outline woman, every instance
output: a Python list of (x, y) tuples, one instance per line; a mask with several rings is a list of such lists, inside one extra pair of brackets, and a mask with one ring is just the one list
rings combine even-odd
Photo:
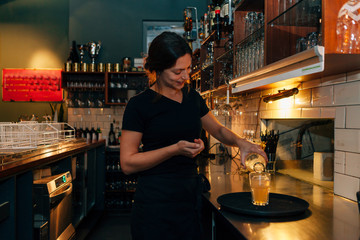
[[(192, 56), (192, 51), (183, 38), (174, 33), (164, 32), (154, 39), (151, 43), (145, 65), (150, 82), (151, 88), (130, 99), (124, 113), (120, 157), (122, 171), (126, 174), (138, 173), (139, 177), (135, 197), (135, 201), (132, 211), (132, 221), (131, 225), (133, 239), (201, 239), (201, 227), (199, 213), (199, 205), (201, 194), (200, 182), (197, 173), (194, 157), (204, 149), (204, 144), (199, 137), (202, 127), (220, 141), (231, 146), (236, 146), (240, 148), (243, 162), (246, 155), (251, 152), (256, 152), (266, 157), (265, 153), (256, 145), (244, 140), (228, 129), (221, 125), (211, 113), (202, 98), (195, 90), (184, 88), (184, 84), (189, 78)], [(144, 151), (139, 152), (139, 147), (142, 142)]]

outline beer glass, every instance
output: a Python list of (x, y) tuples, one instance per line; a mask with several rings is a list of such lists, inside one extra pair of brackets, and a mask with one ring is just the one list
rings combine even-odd
[(265, 206), (269, 204), (269, 196), (270, 188), (271, 174), (266, 172), (250, 172), (249, 175), (249, 179), (251, 191), (252, 199), (252, 204), (258, 206)]

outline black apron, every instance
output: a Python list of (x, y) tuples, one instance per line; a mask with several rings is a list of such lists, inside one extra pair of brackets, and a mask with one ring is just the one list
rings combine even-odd
[(200, 217), (201, 199), (201, 190), (200, 177), (195, 173), (187, 173), (183, 174), (177, 173), (162, 174), (139, 176), (138, 183), (134, 199), (134, 204), (132, 209), (131, 224), (131, 229), (133, 240), (155, 240), (159, 239), (166, 240), (183, 240), (202, 239), (202, 233)]

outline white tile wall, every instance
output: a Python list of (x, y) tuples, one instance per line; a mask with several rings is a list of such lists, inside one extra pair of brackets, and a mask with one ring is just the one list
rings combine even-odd
[(360, 104), (360, 81), (354, 81), (356, 82), (351, 82), (344, 84), (339, 84), (334, 86), (334, 104), (337, 105), (347, 105)]
[(345, 173), (348, 175), (360, 178), (360, 154), (354, 153), (346, 152), (346, 158), (345, 156), (346, 162), (345, 169)]
[(359, 178), (354, 177), (345, 175), (338, 173), (335, 172), (334, 177), (334, 193), (341, 196), (354, 200), (356, 200), (356, 192), (360, 190)]
[(336, 108), (335, 117), (335, 128), (345, 128), (345, 122), (346, 108), (344, 107), (338, 107)]
[(321, 79), (321, 85), (324, 86), (337, 84), (346, 82), (346, 73), (343, 73), (345, 74), (341, 74), (327, 77)]
[(320, 118), (321, 116), (321, 109), (319, 108), (303, 108), (302, 111), (302, 118)]
[(360, 129), (335, 129), (335, 141), (334, 146), (335, 144), (335, 150), (345, 151), (350, 152), (360, 153)]
[[(301, 84), (300, 92), (294, 97), (281, 100), (270, 103), (261, 103), (259, 113), (260, 119), (291, 118), (334, 118), (335, 132), (334, 146), (335, 150), (334, 169), (335, 173), (334, 186), (334, 193), (350, 199), (355, 200), (355, 191), (360, 191), (360, 91), (360, 71), (356, 71), (351, 73), (337, 75), (305, 82)], [(248, 117), (233, 118), (233, 121), (239, 121), (243, 129), (250, 129), (254, 121)], [(261, 90), (261, 96), (277, 93), (277, 89)], [(248, 108), (244, 108), (243, 116), (247, 116)], [(252, 92), (252, 97), (257, 97)], [(251, 95), (246, 95), (247, 100)], [(290, 90), (290, 86), (285, 88)], [(264, 124), (263, 120), (260, 124)]]
[(335, 163), (334, 170), (335, 172), (344, 174), (345, 172), (345, 152), (339, 151), (335, 151), (334, 158), (334, 165)]
[(351, 72), (347, 74), (347, 80), (348, 82), (353, 81), (359, 81), (360, 79), (360, 70), (352, 72)]
[(308, 81), (303, 83), (302, 85), (302, 89), (306, 89), (311, 88), (320, 87), (321, 85), (321, 79), (315, 79), (317, 80)]
[(333, 86), (328, 86), (324, 87), (314, 88), (312, 91), (312, 104), (314, 107), (321, 106), (331, 106), (333, 103)]
[(336, 116), (336, 108), (330, 107), (326, 108), (321, 108), (321, 118), (333, 118), (333, 120)]
[(298, 91), (300, 92), (295, 96), (295, 107), (298, 108), (304, 108), (311, 107), (311, 97), (312, 89), (305, 89), (305, 90)]
[(360, 105), (356, 106), (352, 106), (346, 107), (346, 128), (360, 128)]
[(124, 108), (123, 106), (114, 106), (116, 107), (104, 108), (68, 108), (68, 123), (73, 126), (80, 127), (100, 127), (102, 131), (102, 135), (104, 139), (106, 139), (110, 130), (110, 123), (114, 123), (112, 122), (115, 121), (115, 128), (117, 127), (121, 129), (122, 119)]

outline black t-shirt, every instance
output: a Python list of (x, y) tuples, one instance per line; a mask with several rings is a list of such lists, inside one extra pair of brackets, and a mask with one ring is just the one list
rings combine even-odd
[[(150, 151), (174, 144), (181, 140), (193, 142), (195, 139), (200, 137), (202, 126), (200, 118), (207, 114), (209, 110), (205, 102), (199, 94), (195, 90), (183, 88), (183, 99), (181, 103), (172, 100), (149, 89), (131, 98), (126, 107), (123, 118), (122, 129), (139, 132), (143, 133), (142, 142), (144, 151)], [(196, 168), (195, 160), (184, 156), (175, 156), (150, 169), (141, 173), (147, 175), (147, 174), (170, 173), (192, 170)]]

